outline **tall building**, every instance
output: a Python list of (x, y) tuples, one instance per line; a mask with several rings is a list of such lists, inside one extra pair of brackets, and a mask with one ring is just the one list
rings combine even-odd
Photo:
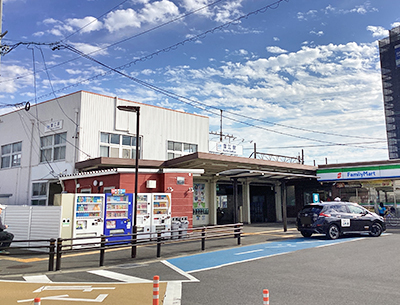
[(389, 159), (398, 159), (400, 154), (400, 26), (389, 31), (389, 37), (383, 39), (379, 41), (379, 45), (381, 66), (381, 70), (383, 90), (385, 115), (389, 155)]

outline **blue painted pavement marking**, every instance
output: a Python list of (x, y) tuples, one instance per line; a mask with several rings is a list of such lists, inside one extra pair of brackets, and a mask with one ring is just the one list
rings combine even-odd
[(249, 261), (277, 255), (292, 252), (299, 250), (332, 245), (361, 239), (363, 238), (348, 238), (336, 240), (318, 240), (298, 238), (299, 239), (286, 240), (278, 242), (271, 242), (260, 244), (228, 249), (176, 258), (167, 260), (171, 264), (185, 272), (195, 272), (203, 270), (216, 268), (237, 263)]

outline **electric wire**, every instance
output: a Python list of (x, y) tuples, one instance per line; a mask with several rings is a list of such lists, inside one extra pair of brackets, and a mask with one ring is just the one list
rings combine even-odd
[(62, 42), (79, 32), (88, 26), (96, 21), (97, 21), (104, 16), (109, 13), (113, 11), (117, 8), (122, 5), (129, 0), (125, 0), (123, 1), (106, 12), (98, 17), (94, 17), (95, 19), (85, 25), (67, 36), (63, 38), (60, 42)]
[[(35, 105), (37, 106), (37, 100), (36, 98), (37, 94), (36, 85), (36, 70), (35, 55), (34, 48), (28, 46), (28, 50), (29, 48), (32, 52), (32, 56), (33, 74), (34, 89), (35, 99)], [(51, 169), (51, 173), (54, 173), (54, 169), (50, 163), (45, 156), (45, 160), (47, 164), (47, 166)], [(38, 133), (39, 134), (40, 134), (40, 130), (39, 125), (37, 125)], [(37, 107), (36, 108), (36, 115), (38, 118), (38, 107)]]
[[(137, 62), (149, 59), (163, 51), (171, 50), (186, 42), (196, 40), (202, 38), (209, 33), (214, 33), (215, 30), (224, 28), (239, 21), (244, 18), (247, 18), (254, 14), (263, 13), (270, 9), (274, 9), (278, 8), (280, 3), (284, 1), (288, 2), (288, 0), (279, 0), (262, 8), (241, 16), (233, 20), (213, 29), (192, 37), (174, 45), (141, 58), (119, 67), (115, 68), (105, 67), (114, 71), (124, 69)], [(320, 134), (351, 138), (368, 139), (373, 139), (382, 140), (382, 138), (373, 138), (369, 137), (345, 135), (314, 130), (277, 123), (272, 122), (265, 120), (250, 117), (242, 114), (234, 113), (224, 110), (227, 112), (240, 117), (273, 125), (303, 131)], [(56, 91), (52, 88), (52, 93), (54, 94), (64, 90), (78, 85), (84, 82), (96, 79), (96, 78), (110, 74), (110, 72), (105, 72), (84, 80), (72, 85), (63, 88)], [(149, 30), (147, 31), (153, 30), (182, 18), (182, 16)], [(79, 51), (80, 57), (85, 57), (100, 50), (97, 50), (90, 53), (85, 54)], [(146, 31), (123, 40), (123, 42), (146, 32)], [(53, 49), (59, 49), (60, 45), (53, 44), (52, 43)], [(204, 104), (203, 106), (215, 109), (218, 108)], [(205, 6), (188, 14), (191, 14), (201, 9), (203, 9), (208, 6)], [(218, 0), (210, 5), (220, 2), (222, 0)], [(48, 96), (48, 94), (40, 97), (41, 98)], [(191, 101), (200, 104), (200, 102)], [(119, 41), (113, 45), (120, 43)], [(187, 14), (183, 16), (189, 15)]]
[[(177, 17), (168, 21), (157, 26), (124, 39), (116, 42), (105, 47), (97, 49), (86, 54), (91, 55), (96, 53), (132, 39), (153, 31), (160, 28), (191, 15), (225, 0), (216, 0), (216, 1), (203, 6), (199, 8)], [(4, 45), (5, 50), (3, 55), (7, 54), (20, 45), (29, 44), (36, 44), (33, 42), (20, 42), (10, 46)], [(58, 67), (76, 60), (81, 57), (76, 57), (71, 59), (49, 67), (49, 69), (54, 69), (52, 68)], [(46, 45), (53, 46), (62, 43), (66, 38), (62, 40), (57, 42), (51, 43), (36, 43), (39, 45)], [(19, 77), (0, 81), (0, 83), (7, 82), (22, 78), (32, 74), (27, 74)], [(278, 0), (277, 2), (288, 1), (290, 0)], [(94, 22), (93, 21), (83, 27), (83, 28)], [(141, 58), (136, 61), (145, 61)], [(119, 5), (127, 2), (125, 1)], [(162, 49), (159, 53), (163, 52)], [(126, 64), (131, 65), (132, 63)], [(101, 15), (104, 16), (105, 14)], [(153, 56), (149, 57), (152, 58)], [(170, 52), (169, 51), (164, 52)]]
[[(205, 107), (205, 104), (184, 97), (145, 82), (137, 78), (131, 76), (121, 71), (111, 67), (89, 56), (78, 50), (72, 46), (68, 45), (63, 45), (64, 48), (81, 55), (81, 56), (90, 60), (104, 67), (137, 83), (152, 90), (194, 107), (213, 114), (218, 116), (220, 115), (206, 108), (217, 108), (215, 107)], [(336, 143), (331, 141), (319, 140), (287, 133), (270, 129), (245, 122), (225, 115), (224, 117), (232, 121), (251, 127), (259, 128), (264, 130), (282, 135), (293, 137), (300, 139), (316, 142), (324, 143), (333, 145), (344, 146), (351, 146), (361, 148), (373, 149), (375, 148), (368, 147), (358, 146), (347, 143)], [(187, 103), (185, 100), (191, 101)]]
[(74, 125), (78, 126), (78, 125), (73, 119), (69, 117), (62, 107), (57, 96), (54, 92), (54, 90), (47, 66), (46, 62), (42, 48), (39, 47), (39, 48), (42, 58), (44, 66), (44, 69), (46, 73), (51, 89), (59, 107), (63, 113)]

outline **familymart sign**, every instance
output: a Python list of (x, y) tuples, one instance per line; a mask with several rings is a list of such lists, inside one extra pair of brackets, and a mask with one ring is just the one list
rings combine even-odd
[(331, 168), (321, 169), (317, 170), (318, 181), (339, 181), (375, 179), (391, 179), (400, 178), (400, 163), (395, 165), (388, 165), (365, 167)]

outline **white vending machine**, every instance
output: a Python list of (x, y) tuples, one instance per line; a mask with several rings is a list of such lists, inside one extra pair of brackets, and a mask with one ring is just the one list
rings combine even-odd
[(75, 194), (74, 210), (74, 214), (73, 238), (80, 237), (92, 237), (99, 236), (99, 239), (82, 239), (74, 241), (73, 244), (81, 244), (86, 242), (89, 243), (100, 242), (100, 237), (104, 231), (104, 218), (105, 198), (105, 194)]
[[(152, 228), (151, 224), (152, 220), (151, 214), (152, 212), (152, 198), (151, 193), (139, 193), (137, 198), (137, 232), (139, 233), (143, 233), (150, 232)], [(138, 239), (143, 238), (149, 238), (150, 236), (146, 234), (140, 234), (142, 235), (138, 235)], [(134, 214), (134, 212), (131, 213)]]
[[(152, 193), (152, 232), (161, 231), (171, 231), (171, 193)], [(169, 236), (170, 233), (166, 233), (162, 236)]]

